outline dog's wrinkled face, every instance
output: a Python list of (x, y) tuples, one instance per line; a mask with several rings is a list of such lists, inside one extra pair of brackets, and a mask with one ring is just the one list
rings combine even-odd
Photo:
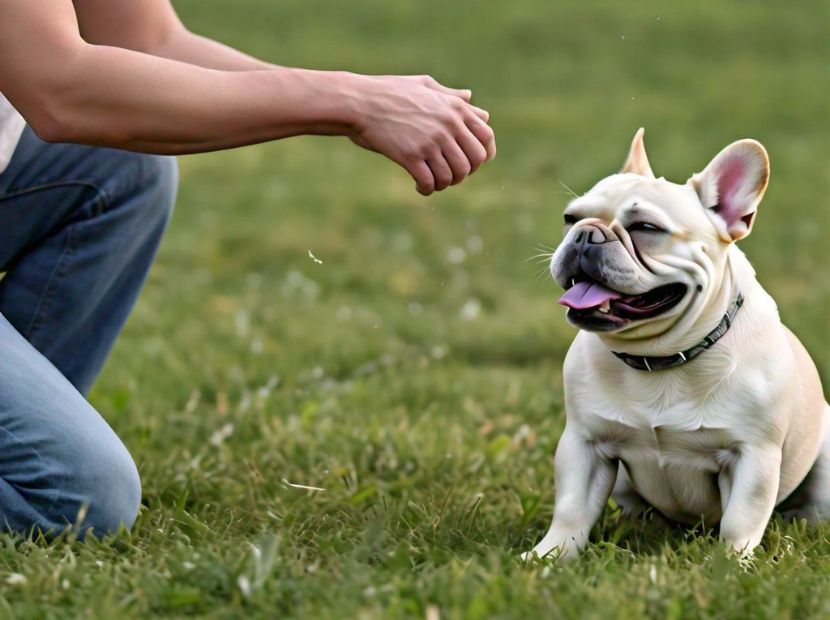
[(564, 211), (565, 237), (551, 259), (551, 273), (558, 284), (566, 290), (559, 302), (568, 308), (568, 320), (582, 329), (610, 334), (616, 338), (638, 339), (663, 335), (685, 315), (698, 314), (721, 286), (729, 244), (749, 234), (756, 210), (768, 182), (769, 165), (765, 149), (753, 140), (742, 140), (727, 147), (701, 172), (682, 185), (655, 178), (645, 155), (642, 128), (635, 137), (623, 171), (602, 180), (587, 193), (573, 200)]

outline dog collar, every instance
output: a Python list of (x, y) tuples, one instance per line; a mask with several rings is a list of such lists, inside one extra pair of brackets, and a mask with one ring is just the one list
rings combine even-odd
[(629, 366), (639, 370), (654, 371), (674, 368), (685, 364), (713, 346), (717, 341), (725, 335), (732, 325), (735, 316), (744, 303), (744, 298), (739, 292), (737, 297), (733, 300), (720, 322), (701, 342), (686, 350), (669, 356), (639, 356), (618, 352), (611, 352)]

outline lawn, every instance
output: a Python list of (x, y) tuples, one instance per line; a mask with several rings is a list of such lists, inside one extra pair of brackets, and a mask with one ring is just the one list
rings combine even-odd
[(772, 522), (754, 564), (744, 569), (728, 556), (710, 533), (669, 526), (656, 517), (629, 523), (609, 505), (582, 560), (521, 564), (516, 558), (546, 531), (552, 511), (552, 455), (563, 426), (561, 364), (574, 332), (565, 322), (554, 285), (529, 258), (558, 242), (568, 187), (580, 193), (621, 165), (634, 132), (642, 124), (656, 174), (682, 182), (731, 140), (756, 137), (770, 150), (773, 176), (753, 234), (743, 245), (786, 321), (810, 348), (826, 382), (830, 379), (830, 271), (826, 251), (830, 231), (827, 6), (818, 0), (784, 4), (710, 0), (696, 3), (442, 0), (280, 0), (181, 0), (174, 2), (189, 27), (281, 64), (382, 73), (430, 73), (447, 84), (473, 88), (476, 103), (490, 110), (498, 139), (499, 157), (462, 185), (425, 200), (396, 166), (341, 139), (308, 138), (181, 159), (182, 184), (175, 219), (143, 295), (90, 398), (134, 453), (144, 484), (143, 511), (132, 533), (99, 542), (42, 544), (0, 535), (0, 617), (38, 618), (255, 617), (294, 618), (827, 618), (830, 614), (830, 527)]

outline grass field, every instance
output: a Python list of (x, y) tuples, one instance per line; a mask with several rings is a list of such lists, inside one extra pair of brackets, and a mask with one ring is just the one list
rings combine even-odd
[(654, 517), (629, 523), (609, 507), (583, 560), (523, 565), (516, 558), (546, 531), (552, 511), (552, 454), (563, 425), (561, 363), (573, 334), (556, 302), (557, 289), (529, 259), (540, 245), (556, 245), (568, 186), (579, 193), (620, 166), (635, 129), (645, 125), (651, 162), (657, 174), (682, 182), (734, 138), (755, 137), (767, 145), (772, 161), (771, 184), (746, 250), (786, 321), (810, 348), (826, 382), (830, 378), (830, 274), (826, 242), (830, 232), (827, 5), (819, 0), (785, 4), (711, 0), (698, 3), (440, 0), (280, 0), (180, 0), (175, 3), (190, 28), (281, 64), (382, 73), (430, 73), (447, 84), (473, 88), (476, 102), (490, 111), (500, 147), (498, 158), (461, 186), (424, 200), (401, 169), (340, 139), (311, 138), (181, 159), (182, 185), (176, 216), (150, 281), (91, 398), (122, 437), (140, 465), (145, 507), (133, 532), (104, 542), (38, 544), (0, 535), (0, 617), (72, 617), (473, 618), (830, 618), (830, 528), (773, 522), (753, 566), (741, 568), (708, 533), (670, 527)]

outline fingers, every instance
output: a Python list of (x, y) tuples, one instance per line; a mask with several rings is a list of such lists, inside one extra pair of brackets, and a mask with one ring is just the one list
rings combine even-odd
[(415, 180), (417, 191), (426, 197), (435, 191), (441, 191), (452, 185), (458, 184), (475, 171), (485, 162), (495, 156), (495, 141), (492, 129), (477, 116), (472, 116), (456, 133), (453, 139), (449, 137), (437, 152), (424, 160), (418, 160), (407, 168)]
[(452, 169), (442, 153), (438, 154), (427, 159), (426, 163), (431, 171), (434, 179), (434, 187), (435, 191), (442, 191), (452, 184), (454, 175)]
[[(416, 182), (416, 190), (423, 195), (427, 196), (436, 191), (441, 191), (464, 180), (473, 170), (473, 164), (464, 149), (455, 142), (449, 142), (440, 151), (425, 160), (419, 160), (407, 166), (408, 171)], [(471, 149), (475, 149), (474, 143), (480, 151), (474, 158), (476, 169), (486, 157), (485, 149), (471, 136), (468, 141)]]
[(488, 154), (482, 143), (469, 131), (465, 131), (457, 138), (459, 147), (463, 152), (470, 165), (470, 174), (474, 173), (488, 158)]
[(470, 133), (466, 132), (455, 142), (448, 142), (440, 151), (425, 160), (419, 160), (407, 165), (406, 168), (416, 183), (416, 189), (421, 195), (428, 196), (436, 191), (442, 191), (452, 185), (456, 185), (478, 169), (489, 157), (487, 149)]
[(486, 123), (488, 122), (490, 117), (489, 113), (485, 110), (471, 104), (470, 103), (469, 107), (480, 119)]
[[(467, 103), (467, 108), (471, 115), (465, 121), (468, 127), (473, 134), (485, 148), (487, 155), (486, 161), (492, 160), (496, 154), (496, 148), (494, 132), (488, 125), (490, 117), (489, 112), (470, 103), (471, 97), (471, 91), (467, 89), (453, 89), (444, 86), (430, 76), (419, 76), (423, 84), (429, 88), (448, 95), (459, 97)], [(473, 169), (477, 169), (478, 165), (470, 159)]]
[(429, 88), (445, 94), (458, 97), (467, 102), (471, 101), (472, 93), (470, 89), (457, 89), (446, 87), (430, 76), (420, 76), (422, 83)]
[(407, 170), (416, 182), (416, 191), (425, 196), (429, 195), (435, 191), (435, 182), (432, 171), (425, 161), (419, 160), (408, 166)]
[(415, 181), (417, 191), (425, 196), (458, 184), (496, 154), (494, 133), (489, 124), (489, 112), (471, 104), (471, 90), (445, 87), (430, 76), (393, 77), (405, 81), (400, 87), (406, 92), (411, 89), (414, 110), (408, 114), (420, 120), (422, 127), (410, 127), (421, 131), (407, 137), (408, 141), (403, 149), (396, 153), (399, 142), (394, 134), (379, 133), (379, 141), (392, 148), (381, 150), (388, 156), (405, 167)]
[(457, 142), (452, 141), (446, 144), (442, 149), (442, 155), (450, 168), (452, 176), (451, 185), (456, 185), (466, 178), (472, 172), (472, 163)]
[(467, 127), (485, 149), (487, 154), (486, 162), (492, 160), (496, 154), (495, 134), (490, 126), (476, 115), (470, 115), (464, 120)]

